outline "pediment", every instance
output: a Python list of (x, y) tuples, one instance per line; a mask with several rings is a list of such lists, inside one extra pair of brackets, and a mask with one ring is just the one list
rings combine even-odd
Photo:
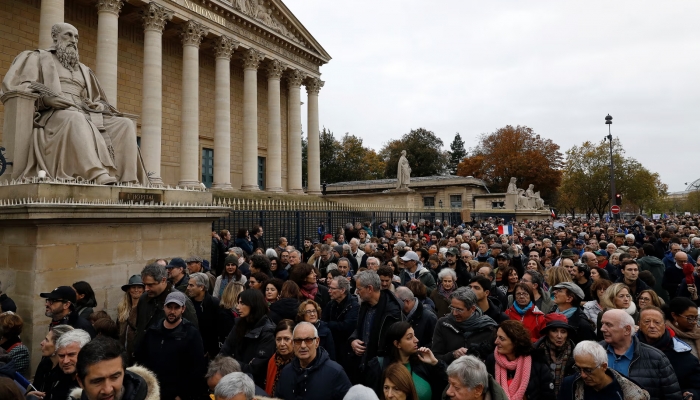
[(330, 56), (303, 25), (286, 6), (281, 0), (231, 0), (231, 4), (235, 10), (251, 19), (255, 23), (261, 25), (266, 28), (302, 47), (315, 53), (325, 62), (329, 62), (331, 58)]

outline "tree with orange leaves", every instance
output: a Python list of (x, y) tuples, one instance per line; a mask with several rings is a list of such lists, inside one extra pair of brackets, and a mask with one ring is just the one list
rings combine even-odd
[(477, 145), (470, 149), (466, 158), (458, 165), (457, 175), (464, 176), (471, 176), (484, 180), (490, 191), (495, 192), (506, 192), (511, 177), (515, 177), (519, 188), (533, 183), (536, 190), (541, 191), (541, 196), (546, 202), (550, 202), (555, 197), (557, 189), (561, 182), (562, 154), (558, 145), (549, 139), (542, 138), (529, 127), (508, 125), (492, 133), (482, 134)]

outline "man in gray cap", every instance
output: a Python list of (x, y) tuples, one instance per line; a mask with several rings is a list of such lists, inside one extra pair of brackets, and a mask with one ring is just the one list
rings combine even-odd
[(581, 302), (585, 297), (581, 288), (573, 282), (561, 282), (553, 287), (554, 301), (556, 306), (552, 312), (564, 314), (568, 318), (568, 323), (576, 329), (576, 334), (571, 337), (575, 344), (583, 340), (596, 340), (595, 324), (585, 316), (581, 307)]
[(436, 283), (432, 274), (423, 265), (415, 251), (407, 251), (403, 257), (401, 257), (404, 263), (404, 269), (400, 272), (401, 285), (405, 286), (410, 281), (415, 279), (420, 281), (427, 287), (428, 295), (436, 288)]
[(206, 397), (206, 384), (204, 377), (206, 370), (206, 366), (202, 339), (196, 326), (183, 317), (188, 302), (184, 293), (177, 291), (172, 291), (166, 297), (163, 308), (165, 316), (156, 323), (150, 326), (136, 350), (135, 355), (136, 362), (155, 373), (160, 383), (160, 399), (189, 399)]

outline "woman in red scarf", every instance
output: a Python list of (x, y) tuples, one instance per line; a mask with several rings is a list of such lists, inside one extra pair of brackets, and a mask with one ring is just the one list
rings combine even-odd
[(295, 324), (292, 320), (284, 319), (277, 324), (275, 331), (276, 352), (270, 359), (267, 366), (267, 372), (265, 384), (265, 391), (268, 393), (273, 393), (281, 371), (288, 364), (293, 360), (294, 356), (292, 341), (293, 337), (293, 331)]
[(328, 289), (326, 286), (317, 284), (317, 280), (318, 272), (314, 266), (305, 263), (301, 263), (291, 268), (289, 279), (297, 284), (300, 289), (302, 297), (306, 299), (313, 300), (323, 307), (327, 305), (330, 300)]
[(552, 374), (541, 350), (533, 350), (530, 334), (521, 322), (513, 320), (508, 320), (501, 323), (497, 332), (495, 342), (496, 347), (493, 353), (488, 355), (485, 363), (488, 371), (505, 391), (509, 400), (535, 399), (540, 400), (555, 400), (555, 395)]

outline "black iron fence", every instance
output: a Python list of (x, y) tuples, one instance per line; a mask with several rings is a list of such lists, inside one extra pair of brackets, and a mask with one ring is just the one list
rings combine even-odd
[(450, 223), (461, 222), (461, 216), (459, 212), (441, 211), (390, 211), (386, 210), (372, 211), (358, 211), (352, 210), (352, 206), (346, 206), (344, 210), (300, 210), (288, 209), (283, 210), (267, 209), (246, 210), (242, 209), (232, 209), (227, 217), (223, 217), (212, 224), (212, 229), (217, 232), (223, 229), (230, 230), (234, 238), (239, 228), (251, 229), (258, 225), (262, 226), (268, 247), (273, 247), (277, 245), (276, 240), (280, 237), (286, 237), (289, 244), (299, 248), (303, 245), (304, 238), (317, 239), (322, 239), (319, 234), (319, 226), (323, 223), (322, 232), (334, 234), (344, 228), (347, 223), (363, 222), (370, 222), (374, 236), (381, 221), (393, 222), (403, 220), (417, 222), (421, 219), (433, 221), (437, 219), (442, 221), (446, 220)]

